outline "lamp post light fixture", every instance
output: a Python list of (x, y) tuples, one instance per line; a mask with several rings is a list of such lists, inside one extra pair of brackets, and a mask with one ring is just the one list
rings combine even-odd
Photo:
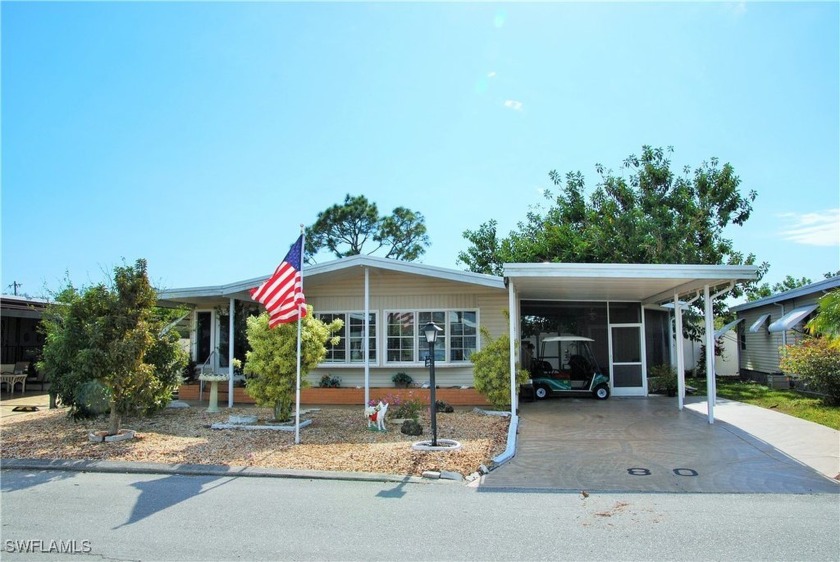
[(433, 448), (438, 446), (437, 439), (436, 413), (435, 376), (435, 356), (434, 347), (438, 333), (443, 330), (433, 322), (428, 322), (423, 329), (424, 334), (429, 347), (430, 386), (430, 399), (431, 403), (430, 410), (431, 416), (432, 444)]

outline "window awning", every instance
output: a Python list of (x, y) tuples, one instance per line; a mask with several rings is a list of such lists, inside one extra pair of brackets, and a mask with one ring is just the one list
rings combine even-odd
[(754, 333), (759, 331), (761, 327), (765, 324), (770, 317), (769, 313), (762, 315), (756, 322), (751, 325), (749, 331)]
[(793, 310), (774, 322), (769, 326), (768, 331), (773, 332), (780, 332), (789, 330), (801, 321), (819, 306), (815, 304), (797, 308)]
[(743, 318), (739, 318), (734, 321), (727, 324), (720, 329), (716, 331), (714, 335), (716, 339), (719, 338), (729, 331), (733, 329), (740, 322), (744, 320)]

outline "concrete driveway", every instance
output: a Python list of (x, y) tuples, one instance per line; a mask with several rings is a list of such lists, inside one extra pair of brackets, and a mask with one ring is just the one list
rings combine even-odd
[(613, 398), (603, 401), (585, 398), (559, 398), (520, 404), (520, 425), (515, 457), (483, 478), (479, 490), (548, 489), (579, 492), (584, 491), (744, 493), (840, 493), (840, 484), (743, 430), (719, 420), (710, 425), (705, 417), (687, 409), (678, 412), (675, 399), (665, 397)]

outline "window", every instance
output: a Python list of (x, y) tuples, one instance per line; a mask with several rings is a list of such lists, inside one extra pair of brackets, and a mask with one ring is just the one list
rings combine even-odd
[(446, 313), (441, 311), (433, 312), (420, 312), (418, 316), (419, 352), (419, 360), (424, 361), (429, 357), (429, 345), (423, 332), (423, 328), (430, 322), (434, 322), (441, 329), (438, 333), (435, 345), (435, 361), (446, 361), (446, 337), (447, 333), (446, 318)]
[(454, 311), (450, 313), (449, 323), (450, 331), (450, 361), (456, 362), (461, 361), (468, 361), (471, 355), (477, 348), (477, 313), (474, 311)]
[[(344, 325), (349, 326), (349, 334), (348, 341), (350, 352), (350, 362), (364, 362), (364, 356), (363, 352), (364, 344), (364, 338), (365, 316), (363, 312), (348, 313), (349, 322)], [(376, 330), (375, 313), (369, 313), (369, 340), (368, 357), (370, 362), (376, 362)]]
[[(336, 319), (342, 320), (344, 325), (335, 335), (340, 336), (340, 341), (335, 345), (327, 344), (327, 352), (324, 363), (363, 363), (365, 359), (363, 353), (365, 316), (363, 312), (339, 312), (337, 313), (319, 313), (315, 316), (325, 323), (330, 323)], [(368, 356), (370, 362), (376, 363), (376, 313), (369, 313), (369, 341)]]
[(389, 362), (410, 362), (415, 361), (414, 354), (415, 328), (415, 314), (412, 312), (392, 312), (387, 314), (387, 347), (386, 360)]
[(471, 354), (478, 348), (478, 313), (474, 310), (455, 310), (451, 311), (396, 311), (387, 313), (387, 327), (386, 362), (424, 362), (429, 356), (429, 346), (424, 337), (423, 328), (430, 321), (434, 322), (441, 330), (438, 334), (435, 346), (435, 360), (443, 362), (468, 362)]

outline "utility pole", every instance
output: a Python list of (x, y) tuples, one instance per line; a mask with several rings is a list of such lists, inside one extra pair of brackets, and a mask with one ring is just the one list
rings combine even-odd
[(7, 287), (9, 287), (13, 288), (13, 292), (14, 296), (17, 296), (17, 289), (22, 286), (22, 284), (15, 281), (12, 281), (14, 282)]

